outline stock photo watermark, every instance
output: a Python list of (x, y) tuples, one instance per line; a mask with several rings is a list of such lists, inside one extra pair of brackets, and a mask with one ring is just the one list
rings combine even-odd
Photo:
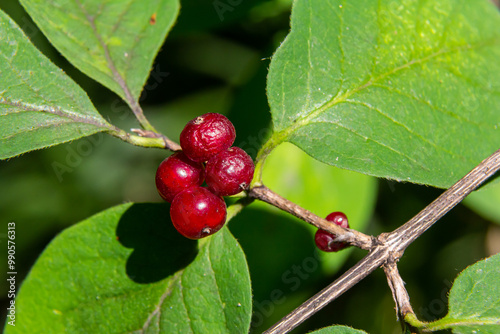
[(212, 4), (220, 20), (220, 21), (224, 21), (224, 16), (226, 12), (233, 12), (237, 6), (238, 6), (244, 1), (242, 0), (214, 0)]
[(435, 298), (429, 303), (427, 307), (420, 307), (419, 310), (420, 314), (424, 317), (429, 321), (435, 320), (444, 314), (447, 310), (448, 294), (453, 284), (449, 280), (445, 279), (443, 282), (445, 286), (441, 291), (439, 298)]
[(16, 308), (15, 304), (17, 272), (16, 269), (16, 224), (13, 222), (9, 222), (7, 225), (7, 233), (6, 237), (7, 243), (6, 242), (7, 258), (7, 271), (6, 273), (8, 285), (7, 297), (9, 301), (7, 309), (7, 324), (11, 326), (15, 326), (16, 316)]
[(304, 281), (311, 277), (311, 274), (318, 270), (320, 267), (321, 260), (319, 251), (315, 250), (312, 256), (305, 257), (299, 264), (295, 264), (281, 274), (281, 281), (286, 285), (286, 289), (275, 289), (270, 292), (269, 298), (260, 301), (254, 300), (254, 311), (252, 318), (251, 327), (254, 328), (262, 325), (265, 319), (270, 317), (274, 313), (276, 306), (285, 302), (286, 298), (285, 294), (298, 290)]
[(256, 136), (251, 135), (249, 136), (243, 141), (238, 144), (239, 147), (244, 150), (251, 156), (256, 156), (258, 151), (262, 144), (260, 143), (263, 143), (270, 137), (272, 133), (272, 129), (268, 127), (260, 130)]

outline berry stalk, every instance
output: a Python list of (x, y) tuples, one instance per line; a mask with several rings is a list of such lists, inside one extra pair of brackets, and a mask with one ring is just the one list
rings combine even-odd
[(375, 239), (358, 231), (345, 228), (336, 225), (320, 217), (292, 202), (275, 193), (271, 190), (264, 186), (259, 186), (249, 189), (249, 196), (260, 200), (272, 205), (297, 217), (313, 225), (318, 228), (334, 234), (336, 237), (335, 242), (344, 242), (366, 250), (372, 250), (375, 244)]

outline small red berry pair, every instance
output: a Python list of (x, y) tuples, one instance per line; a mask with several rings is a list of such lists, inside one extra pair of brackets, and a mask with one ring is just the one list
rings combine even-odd
[[(334, 241), (336, 237), (335, 235), (323, 230), (318, 229), (315, 235), (315, 242), (317, 247), (323, 251), (328, 252), (336, 252), (341, 250), (349, 246), (348, 244), (341, 242), (336, 242)], [(340, 212), (333, 212), (327, 216), (325, 220), (335, 223), (335, 224), (344, 228), (349, 228), (349, 225), (347, 217), (344, 213)]]
[[(173, 224), (178, 231), (185, 236), (192, 239), (198, 239), (215, 233), (224, 225), (226, 217), (226, 206), (222, 196), (228, 196), (236, 194), (247, 188), (253, 177), (254, 165), (252, 160), (245, 151), (237, 147), (231, 147), (236, 137), (234, 126), (225, 116), (215, 113), (208, 113), (194, 119), (187, 123), (180, 136), (180, 144), (183, 152), (176, 152), (161, 163), (156, 174), (156, 186), (161, 197), (171, 203), (170, 214)], [(205, 179), (208, 188), (200, 187)]]

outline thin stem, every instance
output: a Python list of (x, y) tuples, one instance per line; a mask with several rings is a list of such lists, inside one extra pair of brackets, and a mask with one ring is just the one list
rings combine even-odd
[[(297, 308), (264, 333), (268, 334), (275, 333), (286, 333), (294, 329), (305, 320), (335, 299), (378, 267), (387, 263), (397, 261), (402, 255), (405, 249), (417, 238), (470, 193), (500, 169), (500, 149), (487, 158), (476, 167), (405, 224), (391, 233), (380, 235), (372, 246), (370, 253), (357, 264), (329, 286)], [(412, 326), (419, 327), (419, 323), (424, 324), (414, 317), (413, 313), (409, 312), (405, 317)]]
[(448, 329), (458, 326), (496, 325), (500, 324), (497, 319), (492, 319), (488, 320), (482, 319), (458, 319), (450, 318), (446, 317), (432, 322), (426, 322), (420, 321), (414, 314), (410, 313), (405, 316), (404, 320), (411, 325), (416, 328), (424, 332), (431, 332)]
[(373, 238), (358, 231), (349, 229), (343, 228), (324, 219), (273, 192), (273, 191), (264, 186), (257, 186), (249, 189), (249, 196), (260, 200), (270, 204), (299, 218), (313, 225), (318, 228), (329, 232), (335, 235), (336, 237), (335, 241), (348, 243), (363, 249), (372, 249), (375, 240)]
[[(389, 287), (390, 287), (396, 306), (397, 313), (400, 320), (404, 319), (406, 314), (410, 313), (414, 313), (412, 308), (410, 302), (409, 296), (404, 283), (400, 275), (395, 261), (387, 261), (383, 266), (383, 268), (387, 278)], [(405, 321), (401, 321), (403, 325)]]
[(254, 177), (250, 185), (250, 187), (262, 185), (262, 175), (263, 171), (264, 163), (267, 157), (272, 151), (275, 148), (285, 140), (286, 138), (279, 133), (274, 132), (270, 138), (264, 144), (258, 152), (255, 161), (255, 170)]
[(181, 149), (179, 145), (171, 141), (167, 138), (161, 134), (157, 134), (152, 137), (133, 135), (128, 133), (122, 129), (112, 126), (107, 132), (112, 135), (124, 141), (136, 146), (152, 148), (157, 148), (168, 149), (174, 151)]
[(335, 281), (327, 287), (309, 299), (273, 326), (262, 334), (278, 334), (287, 333), (295, 328), (329, 303), (348, 290), (383, 264), (384, 258), (387, 254), (385, 249), (377, 248), (370, 253), (354, 266), (347, 271)]
[(425, 327), (428, 323), (420, 321), (415, 315), (414, 313), (409, 313), (405, 315), (404, 320), (404, 321), (412, 326), (420, 329)]
[(175, 152), (176, 151), (180, 151), (181, 149), (180, 145), (175, 142), (171, 140), (163, 134), (151, 131), (139, 129), (131, 129), (132, 132), (137, 133), (140, 137), (153, 138), (160, 138), (163, 140), (164, 144), (164, 148), (168, 149)]

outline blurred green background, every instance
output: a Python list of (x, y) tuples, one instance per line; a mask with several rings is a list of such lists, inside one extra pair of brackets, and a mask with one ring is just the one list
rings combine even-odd
[[(243, 1), (227, 10), (218, 12), (212, 1), (184, 0), (178, 21), (158, 55), (141, 100), (145, 113), (153, 124), (170, 138), (176, 140), (185, 122), (206, 111), (227, 114), (237, 129), (236, 144), (253, 156), (269, 134), (271, 127), (265, 91), (267, 70), (272, 54), (289, 31), (290, 0)], [(18, 285), (43, 249), (59, 231), (99, 211), (124, 202), (159, 202), (154, 183), (155, 167), (167, 156), (163, 150), (137, 148), (102, 133), (81, 140), (0, 162), (0, 239), (4, 245), (7, 221), (16, 222)], [(313, 230), (305, 224), (268, 206), (256, 203), (248, 208), (231, 222), (230, 227), (246, 252), (252, 277), (255, 308), (251, 332), (260, 333), (328, 284), (365, 255), (364, 251), (353, 249), (336, 254), (317, 254), (312, 238)], [(319, 164), (289, 144), (271, 155), (264, 177), (266, 184), (279, 193), (322, 216), (332, 211), (345, 211), (354, 227), (373, 235), (392, 230), (410, 218), (440, 194), (443, 190), (409, 184), (376, 179)], [(400, 262), (401, 274), (406, 283), (415, 311), (422, 320), (432, 320), (446, 315), (447, 292), (457, 274), (470, 264), (499, 251), (500, 235), (499, 191), (492, 186), (492, 194), (468, 200), (486, 219), (461, 204), (409, 248)], [(344, 324), (373, 333), (400, 333), (391, 296), (383, 271), (379, 270), (300, 326), (295, 332), (301, 333), (333, 324)], [(119, 98), (72, 67), (47, 41), (16, 1), (3, 1), (0, 5), (21, 27), (39, 49), (86, 90), (99, 111), (113, 123), (125, 129), (138, 127), (131, 112)], [(0, 262), (0, 291), (3, 321), (7, 304), (4, 256)]]

